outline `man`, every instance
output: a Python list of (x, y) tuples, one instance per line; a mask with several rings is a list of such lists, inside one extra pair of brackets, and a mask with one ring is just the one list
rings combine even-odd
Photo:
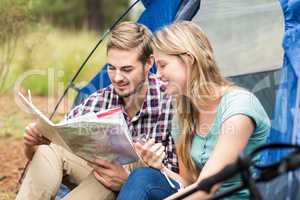
[[(166, 156), (164, 160), (164, 164), (173, 171), (178, 172), (178, 166), (175, 151), (174, 143), (170, 134), (172, 116), (171, 107), (171, 99), (164, 94), (161, 90), (162, 86), (159, 80), (148, 72), (154, 62), (151, 44), (151, 32), (144, 26), (136, 23), (124, 22), (114, 28), (108, 40), (107, 49), (107, 54), (108, 74), (111, 80), (112, 84), (106, 88), (100, 90), (88, 97), (84, 103), (71, 110), (66, 119), (70, 119), (91, 112), (95, 112), (116, 107), (121, 106), (130, 131), (134, 141), (140, 141), (143, 139), (154, 138), (156, 143), (162, 143)], [(55, 195), (60, 185), (63, 176), (68, 176), (69, 180), (79, 185), (62, 199), (114, 199), (116, 194), (112, 191), (119, 191), (124, 181), (126, 181), (132, 167), (123, 166), (97, 158), (93, 163), (88, 163), (75, 155), (68, 152), (64, 149), (54, 144), (46, 145), (50, 142), (41, 137), (36, 124), (31, 124), (26, 127), (24, 136), (25, 152), (28, 158), (32, 159), (30, 165), (16, 199), (23, 199), (21, 200), (50, 199)]]

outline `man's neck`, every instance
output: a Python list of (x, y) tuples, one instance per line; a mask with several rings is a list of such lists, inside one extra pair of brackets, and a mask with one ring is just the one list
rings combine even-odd
[(144, 101), (145, 101), (148, 89), (148, 85), (146, 82), (142, 89), (138, 92), (126, 98), (123, 98), (124, 106), (126, 112), (129, 118), (132, 119), (133, 116), (140, 110), (142, 106)]

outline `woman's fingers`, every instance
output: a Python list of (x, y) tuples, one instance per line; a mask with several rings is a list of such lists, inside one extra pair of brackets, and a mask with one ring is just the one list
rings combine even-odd
[(164, 151), (164, 148), (161, 143), (157, 143), (153, 145), (152, 145), (147, 152), (144, 157), (146, 158), (144, 159), (151, 160), (157, 160), (157, 157), (160, 156), (161, 152)]
[(151, 150), (149, 151), (155, 153), (156, 152), (162, 147), (163, 147), (161, 143), (155, 143), (155, 144), (151, 146), (149, 150)]
[(148, 149), (155, 144), (155, 140), (153, 139), (151, 139), (147, 141), (143, 146), (143, 148), (147, 150)]
[(158, 169), (162, 169), (163, 165), (163, 161), (165, 157), (165, 153), (163, 152), (160, 156), (156, 157), (156, 158), (155, 160), (151, 160), (149, 163), (149, 166), (151, 166)]
[(148, 154), (150, 153), (149, 150), (151, 147), (152, 146), (154, 145), (155, 141), (154, 139), (152, 139), (148, 140), (145, 144), (141, 145), (139, 142), (135, 143), (135, 146), (139, 153), (142, 158), (145, 159), (149, 156)]
[(138, 143), (134, 143), (134, 146), (137, 153), (142, 159), (143, 157), (145, 153), (145, 152), (143, 148), (143, 144), (142, 146), (141, 144), (137, 142)]
[(157, 157), (158, 155), (160, 157), (165, 151), (165, 147), (161, 145), (157, 150), (155, 153)]
[(139, 143), (135, 143), (136, 150), (146, 164), (152, 167), (157, 168), (161, 168), (162, 164), (163, 159), (164, 161), (165, 155), (165, 147), (160, 143), (154, 143), (154, 140), (148, 142), (143, 145), (142, 145)]

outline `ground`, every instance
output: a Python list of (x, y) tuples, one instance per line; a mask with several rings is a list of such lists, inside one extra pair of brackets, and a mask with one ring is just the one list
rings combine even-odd
[(8, 138), (1, 138), (0, 141), (0, 150), (1, 154), (0, 161), (0, 198), (1, 200), (13, 198), (15, 194), (17, 187), (17, 183), (21, 173), (25, 165), (26, 161), (25, 157), (23, 153), (23, 147), (22, 140), (11, 137), (6, 137)]
[[(26, 163), (26, 159), (23, 153), (23, 145), (22, 138), (25, 125), (34, 120), (28, 115), (30, 114), (25, 112), (18, 104), (13, 93), (8, 93), (0, 95), (0, 200), (10, 200), (14, 199), (18, 184), (17, 183), (20, 176)], [(49, 97), (44, 97), (34, 96), (33, 99), (34, 104), (38, 106), (45, 113), (50, 113), (45, 110), (49, 104)], [(56, 118), (59, 120), (63, 115), (65, 106), (61, 106), (63, 107), (60, 111)], [(49, 110), (52, 110), (53, 105), (49, 106)]]

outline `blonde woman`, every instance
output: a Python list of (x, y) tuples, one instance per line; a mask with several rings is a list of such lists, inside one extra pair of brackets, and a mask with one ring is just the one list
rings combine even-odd
[[(167, 197), (171, 199), (192, 187), (203, 179), (216, 173), (226, 165), (235, 161), (240, 153), (248, 153), (256, 147), (264, 143), (270, 127), (270, 123), (267, 114), (258, 100), (253, 94), (241, 88), (235, 86), (224, 78), (220, 73), (213, 55), (213, 51), (210, 43), (200, 27), (190, 22), (178, 22), (162, 29), (156, 33), (153, 39), (154, 55), (160, 77), (166, 84), (166, 92), (177, 99), (177, 121), (180, 126), (180, 131), (172, 130), (174, 138), (176, 142), (179, 159), (180, 177), (164, 167), (161, 161), (163, 156), (161, 148), (151, 140), (143, 145), (136, 143), (136, 147), (145, 163), (152, 168), (139, 168), (130, 175), (126, 183), (119, 194), (118, 199), (162, 199)], [(213, 192), (225, 190), (240, 183), (241, 177), (237, 176), (216, 185), (212, 188)], [(230, 197), (230, 199), (249, 199), (249, 193), (246, 189)], [(209, 194), (200, 191), (187, 198), (191, 199), (206, 199)], [(180, 187), (181, 191), (177, 192)], [(164, 175), (167, 174), (169, 178)]]

